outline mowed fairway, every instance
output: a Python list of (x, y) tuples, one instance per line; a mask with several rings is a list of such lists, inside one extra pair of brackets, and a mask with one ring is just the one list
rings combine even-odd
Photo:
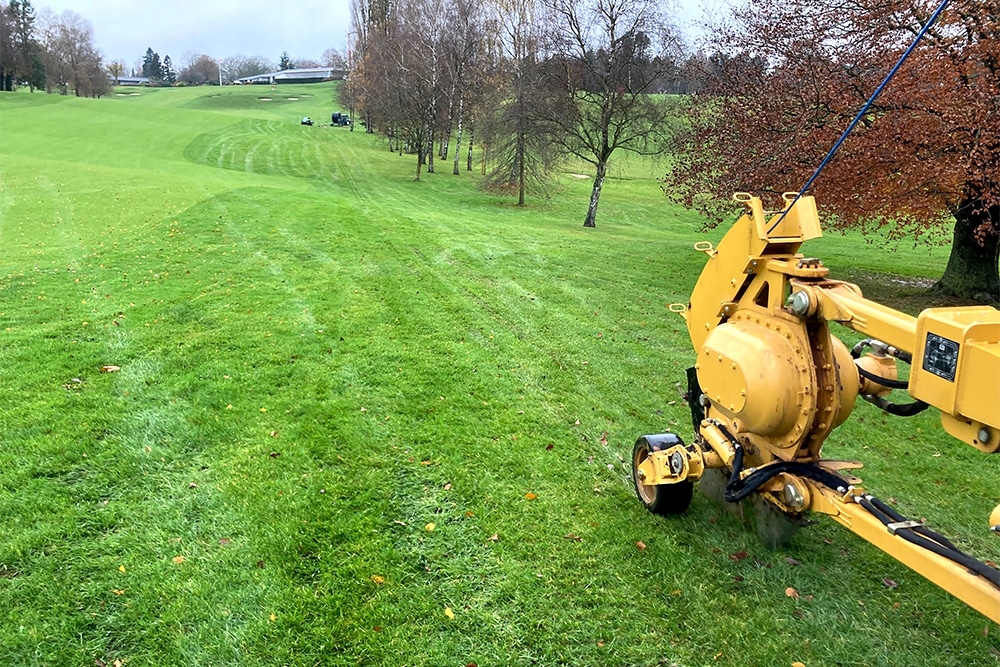
[[(870, 666), (998, 665), (1000, 628), (836, 525), (822, 518), (777, 552), (711, 500), (697, 494), (688, 514), (668, 520), (649, 515), (634, 498), (627, 461), (637, 435), (672, 430), (690, 438), (690, 418), (677, 389), (693, 359), (683, 320), (665, 306), (686, 301), (705, 258), (691, 246), (723, 232), (701, 233), (696, 216), (667, 207), (651, 163), (618, 163), (605, 189), (596, 230), (581, 227), (590, 182), (567, 169), (553, 198), (522, 209), (476, 190), (477, 172), (452, 176), (450, 161), (414, 183), (414, 157), (394, 155), (361, 128), (299, 127), (301, 115), (323, 123), (335, 107), (331, 85), (131, 91), (99, 101), (20, 92), (0, 95), (0, 665), (488, 665)], [(862, 404), (828, 443), (828, 456), (863, 459), (865, 488), (943, 531), (980, 558), (1000, 561), (1000, 540), (987, 535), (987, 515), (1000, 498), (1000, 462), (948, 438), (930, 413), (904, 421)], [(837, 271), (879, 282), (870, 271), (932, 279), (946, 262), (946, 249), (908, 246), (891, 250), (856, 237), (829, 236), (807, 246)]]

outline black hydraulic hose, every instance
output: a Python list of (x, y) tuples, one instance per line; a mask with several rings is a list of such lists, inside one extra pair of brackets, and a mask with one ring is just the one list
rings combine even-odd
[(740, 478), (743, 470), (744, 449), (740, 444), (724, 426), (717, 424), (720, 430), (734, 448), (735, 452), (731, 475), (723, 496), (727, 502), (739, 502), (758, 490), (761, 486), (778, 474), (786, 472), (811, 479), (840, 492), (846, 492), (845, 480), (837, 475), (814, 465), (791, 461), (781, 461), (764, 466), (752, 472), (744, 478)]
[(872, 395), (865, 395), (863, 398), (884, 411), (895, 416), (908, 417), (921, 413), (929, 407), (928, 403), (918, 400), (910, 403), (900, 404), (890, 402), (884, 397)]
[(907, 380), (896, 380), (882, 377), (868, 371), (860, 366), (856, 366), (859, 374), (863, 377), (871, 381), (886, 387), (897, 389), (907, 389), (909, 384)]
[[(894, 535), (952, 561), (983, 577), (992, 584), (1000, 587), (1000, 571), (996, 570), (959, 550), (946, 538), (921, 526), (899, 527), (895, 530)], [(892, 523), (907, 521), (904, 517), (887, 506), (878, 499), (869, 495), (854, 498), (859, 504), (886, 526)]]
[[(913, 526), (912, 530), (923, 535), (928, 538), (933, 540), (950, 549), (958, 550), (958, 548), (946, 537), (922, 525)], [(872, 505), (877, 508), (897, 522), (904, 522), (908, 520), (892, 508), (879, 499), (873, 496), (869, 496), (868, 498)]]

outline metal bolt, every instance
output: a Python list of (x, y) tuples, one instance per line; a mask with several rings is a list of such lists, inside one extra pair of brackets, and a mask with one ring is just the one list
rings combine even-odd
[(645, 480), (646, 476), (643, 470), (639, 469), (636, 474), (638, 480), (642, 481)]
[(988, 444), (990, 441), (992, 436), (991, 431), (986, 427), (984, 427), (979, 430), (977, 435), (980, 443), (984, 444)]
[(794, 509), (801, 509), (804, 504), (804, 498), (795, 485), (791, 483), (789, 483), (784, 486), (783, 493), (784, 499), (786, 504)]
[(798, 316), (803, 317), (808, 314), (810, 307), (810, 300), (808, 292), (799, 291), (790, 295), (787, 300), (787, 305), (790, 311)]

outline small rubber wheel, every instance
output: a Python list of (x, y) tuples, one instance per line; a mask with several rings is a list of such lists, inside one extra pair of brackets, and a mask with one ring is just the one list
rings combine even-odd
[(662, 450), (683, 442), (675, 434), (666, 434), (642, 436), (638, 438), (633, 448), (632, 465), (633, 480), (637, 495), (642, 504), (652, 513), (663, 516), (680, 514), (686, 511), (692, 499), (694, 484), (687, 480), (673, 484), (651, 485), (644, 484), (639, 480), (637, 472), (639, 467), (653, 452)]

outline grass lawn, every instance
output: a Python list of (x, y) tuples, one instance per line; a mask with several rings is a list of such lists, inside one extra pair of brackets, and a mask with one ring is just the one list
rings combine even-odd
[[(691, 421), (677, 390), (693, 358), (683, 321), (665, 306), (686, 301), (704, 260), (691, 246), (723, 231), (701, 232), (699, 218), (666, 205), (653, 163), (619, 160), (605, 188), (596, 230), (582, 227), (590, 183), (583, 166), (568, 165), (553, 198), (521, 208), (476, 190), (477, 172), (452, 176), (449, 163), (413, 182), (414, 157), (394, 155), (361, 128), (301, 127), (299, 118), (329, 119), (333, 88), (325, 85), (129, 90), (98, 101), (18, 92), (0, 98), (0, 665), (476, 665), (881, 666), (999, 665), (1000, 628), (830, 521), (820, 520), (776, 552), (717, 504), (697, 494), (687, 514), (667, 520), (648, 514), (634, 497), (627, 460), (637, 435), (673, 430), (689, 438)], [(866, 488), (945, 533), (980, 558), (1000, 561), (1000, 540), (986, 534), (987, 515), (1000, 498), (1000, 461), (950, 439), (931, 415), (892, 420), (863, 403), (827, 444), (829, 457), (862, 459)], [(857, 278), (877, 298), (913, 310), (919, 285), (942, 271), (947, 249), (869, 244), (859, 237), (832, 235), (807, 246), (839, 275)]]

